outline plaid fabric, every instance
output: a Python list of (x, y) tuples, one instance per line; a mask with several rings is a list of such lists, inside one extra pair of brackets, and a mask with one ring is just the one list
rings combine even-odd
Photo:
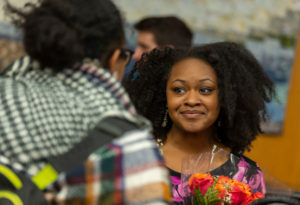
[[(10, 165), (13, 169), (24, 172), (30, 176), (34, 176), (45, 166), (48, 158), (65, 153), (84, 138), (89, 130), (94, 128), (101, 119), (110, 116), (116, 116), (135, 123), (149, 124), (146, 120), (137, 118), (135, 110), (121, 85), (106, 71), (92, 62), (88, 61), (79, 64), (73, 69), (65, 69), (61, 72), (55, 73), (49, 69), (41, 69), (38, 63), (25, 56), (14, 63), (1, 74), (0, 81), (0, 158)], [(53, 195), (60, 201), (70, 202), (70, 198), (89, 201), (89, 199), (98, 200), (100, 196), (107, 196), (106, 192), (111, 192), (118, 200), (110, 200), (114, 203), (124, 202), (126, 205), (128, 200), (134, 202), (127, 194), (118, 194), (117, 189), (127, 193), (127, 188), (131, 183), (131, 179), (135, 179), (125, 164), (132, 160), (136, 163), (138, 170), (135, 174), (142, 173), (144, 168), (145, 178), (158, 174), (157, 186), (152, 186), (158, 190), (164, 189), (164, 194), (157, 194), (159, 201), (168, 200), (167, 178), (165, 168), (161, 166), (162, 159), (156, 154), (157, 150), (148, 130), (145, 134), (144, 142), (140, 141), (141, 145), (147, 141), (149, 145), (148, 152), (142, 153), (148, 149), (142, 150), (137, 148), (134, 155), (143, 156), (152, 152), (152, 166), (146, 163), (148, 158), (125, 158), (130, 155), (122, 153), (127, 150), (126, 145), (118, 141), (96, 153), (92, 154), (87, 162), (83, 166), (81, 174), (74, 177), (75, 181), (80, 178), (87, 180), (80, 183), (72, 184), (65, 183), (61, 191)], [(110, 175), (112, 170), (115, 175), (108, 178), (116, 187), (113, 187), (102, 181), (99, 174)], [(138, 180), (142, 183), (137, 183), (136, 187), (152, 187), (151, 182), (143, 184), (143, 180)], [(117, 186), (112, 180), (124, 183)], [(127, 137), (133, 140), (139, 132), (131, 137)], [(72, 180), (72, 175), (66, 179)]]
[(108, 145), (99, 149), (91, 155), (85, 163), (68, 173), (63, 173), (59, 176), (59, 180), (47, 191), (46, 197), (49, 201), (61, 204), (154, 204), (166, 204), (171, 199), (169, 189), (168, 172), (164, 167), (160, 153), (152, 139), (152, 137), (147, 130), (134, 130), (125, 134)]

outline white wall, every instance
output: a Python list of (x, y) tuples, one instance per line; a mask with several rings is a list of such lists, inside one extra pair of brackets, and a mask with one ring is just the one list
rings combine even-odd
[[(230, 33), (232, 32), (246, 35), (255, 30), (258, 32), (279, 33), (283, 30), (287, 30), (294, 35), (297, 35), (299, 15), (300, 12), (300, 0), (230, 0), (153, 0), (113, 0), (119, 7), (127, 21), (134, 22), (147, 15), (177, 15), (186, 21), (189, 26), (195, 30), (209, 29), (213, 30), (217, 29), (219, 32)], [(4, 0), (0, 0), (0, 21), (8, 22), (8, 19), (3, 10)], [(27, 2), (32, 2), (36, 3), (39, 0), (8, 0), (13, 4), (17, 6), (22, 6)], [(298, 15), (286, 16), (291, 13), (297, 13)]]
[[(5, 15), (5, 13), (3, 9), (3, 7), (5, 3), (5, 1), (4, 0), (0, 0), (0, 21), (9, 22), (9, 18)], [(18, 7), (22, 7), (26, 2), (30, 2), (35, 3), (38, 1), (36, 0), (9, 0), (10, 3)]]
[(225, 34), (232, 34), (237, 33), (240, 35), (247, 35), (254, 31), (260, 33), (272, 33), (276, 34), (284, 32), (292, 33), (295, 37), (297, 35), (299, 19), (300, 19), (300, 0), (149, 0), (113, 0), (120, 8), (126, 20), (130, 22), (135, 22), (144, 17), (150, 15), (176, 15), (185, 20), (188, 25), (195, 31), (208, 30), (216, 30)]

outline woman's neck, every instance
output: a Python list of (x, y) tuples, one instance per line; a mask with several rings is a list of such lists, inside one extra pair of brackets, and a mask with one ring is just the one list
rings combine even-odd
[(182, 152), (188, 154), (196, 154), (204, 152), (210, 151), (214, 143), (215, 144), (216, 143), (213, 136), (214, 134), (213, 129), (208, 129), (202, 132), (195, 133), (191, 133), (185, 132), (173, 126), (169, 132), (167, 136), (167, 139), (165, 143), (165, 146), (170, 146), (181, 151)]
[[(212, 152), (214, 145), (227, 151), (230, 152), (230, 149), (223, 146), (221, 143), (214, 139), (214, 132), (213, 128), (197, 133), (191, 133), (183, 132), (176, 128), (177, 127), (172, 127), (168, 133), (166, 142), (160, 148), (162, 152), (166, 162), (166, 166), (174, 171), (181, 172), (182, 166), (182, 159), (188, 157), (206, 152)], [(217, 162), (217, 166), (223, 164), (227, 160), (221, 160)]]

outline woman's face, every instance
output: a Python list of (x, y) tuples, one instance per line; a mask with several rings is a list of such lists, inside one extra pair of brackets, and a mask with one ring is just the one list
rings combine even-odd
[(169, 115), (173, 123), (173, 126), (185, 132), (191, 133), (195, 133), (204, 131), (212, 126), (218, 117), (220, 111), (220, 107), (218, 99), (218, 86), (216, 73), (212, 67), (203, 61), (196, 58), (187, 58), (175, 64), (172, 69), (170, 76), (167, 82), (166, 92), (167, 98), (167, 104)]

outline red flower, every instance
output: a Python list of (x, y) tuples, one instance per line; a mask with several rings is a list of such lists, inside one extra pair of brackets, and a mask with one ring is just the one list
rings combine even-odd
[(255, 200), (260, 199), (258, 198), (263, 198), (264, 196), (265, 195), (259, 192), (258, 192), (251, 194), (251, 195), (248, 199), (247, 204), (249, 204)]
[(189, 187), (193, 194), (195, 194), (195, 189), (199, 189), (202, 194), (205, 195), (209, 187), (211, 187), (213, 184), (213, 177), (208, 173), (209, 174), (202, 173), (198, 173), (200, 174), (195, 174), (190, 177), (188, 183)]
[[(250, 188), (248, 184), (245, 184), (224, 176), (216, 177), (211, 176), (208, 172), (208, 174), (202, 173), (198, 174), (194, 174), (189, 178), (188, 185), (193, 195), (198, 201), (197, 203), (202, 200), (210, 200), (212, 204), (219, 200), (219, 204), (242, 205), (248, 205), (253, 201), (260, 198), (265, 197), (261, 192), (252, 193)], [(195, 190), (199, 190), (202, 194), (195, 194)], [(215, 191), (206, 192), (210, 187)], [(210, 202), (207, 203), (210, 204)]]
[(225, 176), (219, 176), (218, 179), (218, 183), (223, 184), (230, 184), (234, 181), (230, 178)]
[(248, 185), (240, 182), (234, 181), (233, 186), (230, 192), (231, 196), (231, 205), (239, 205), (243, 204), (248, 201), (248, 199), (251, 195), (251, 191)]

